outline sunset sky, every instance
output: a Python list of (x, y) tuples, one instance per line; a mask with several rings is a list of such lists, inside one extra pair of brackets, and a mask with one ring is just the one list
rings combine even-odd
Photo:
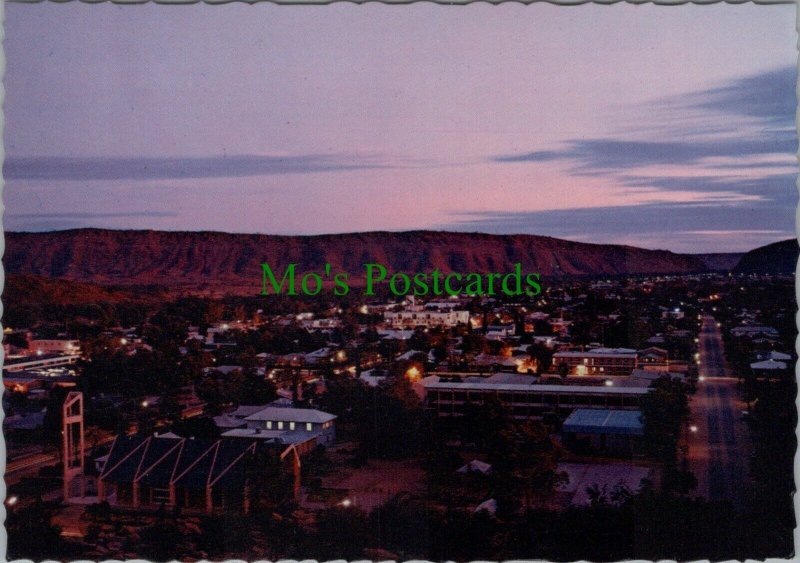
[(633, 6), (471, 5), (467, 7), (358, 5), (304, 6), (244, 5), (138, 6), (10, 3), (5, 5), (5, 229), (30, 231), (93, 227), (299, 234), (424, 229), (541, 234), (589, 242), (609, 242), (686, 252), (739, 251), (794, 236), (796, 153), (795, 112), (796, 52), (795, 9), (792, 5)]

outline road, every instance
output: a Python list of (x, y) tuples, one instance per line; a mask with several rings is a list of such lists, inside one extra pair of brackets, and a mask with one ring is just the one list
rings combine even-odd
[(731, 376), (726, 364), (721, 334), (714, 317), (703, 316), (699, 338), (700, 367), (697, 391), (691, 400), (691, 424), (695, 431), (688, 430), (683, 438), (689, 446), (688, 462), (698, 481), (697, 494), (710, 500), (729, 500), (739, 506), (744, 500), (744, 494), (747, 489), (748, 463), (751, 446), (743, 412), (748, 407), (741, 400), (736, 378)]
[(7, 486), (13, 485), (19, 482), (22, 478), (36, 476), (42, 467), (54, 465), (58, 463), (59, 459), (58, 453), (36, 453), (27, 455), (11, 460), (7, 461), (6, 469), (4, 477)]

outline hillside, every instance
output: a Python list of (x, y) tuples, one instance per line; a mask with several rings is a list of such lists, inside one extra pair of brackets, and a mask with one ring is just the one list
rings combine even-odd
[(437, 268), (445, 272), (509, 272), (518, 261), (526, 271), (538, 271), (545, 277), (681, 273), (706, 271), (704, 263), (697, 257), (625, 246), (588, 244), (532, 235), (497, 235), (423, 231), (399, 233), (378, 232), (314, 236), (281, 236), (198, 232), (120, 231), (96, 229), (79, 229), (66, 231), (35, 233), (7, 233), (4, 262), (7, 273), (26, 274), (106, 285), (125, 286), (153, 284), (195, 292), (255, 293), (260, 289), (262, 261), (280, 269), (288, 263), (299, 263), (298, 272), (321, 269), (329, 262), (333, 271), (346, 271), (358, 277), (365, 263), (377, 262), (386, 265), (390, 271), (428, 271)]
[(799, 252), (797, 239), (789, 239), (754, 249), (745, 254), (734, 269), (734, 273), (740, 273), (785, 274), (790, 275), (795, 273)]
[(70, 305), (94, 303), (116, 303), (131, 300), (133, 296), (123, 291), (109, 289), (95, 284), (43, 277), (27, 274), (7, 274), (2, 296), (4, 303), (11, 305), (19, 303), (46, 305)]
[(719, 272), (726, 273), (731, 271), (739, 262), (744, 255), (744, 253), (710, 253), (706, 254), (695, 254), (691, 255), (701, 260), (709, 272)]

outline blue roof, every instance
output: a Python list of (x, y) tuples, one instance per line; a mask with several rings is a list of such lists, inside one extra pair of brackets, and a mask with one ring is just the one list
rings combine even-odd
[(644, 424), (639, 410), (582, 409), (575, 409), (566, 420), (562, 426), (562, 431), (570, 433), (584, 433), (626, 435), (644, 435)]

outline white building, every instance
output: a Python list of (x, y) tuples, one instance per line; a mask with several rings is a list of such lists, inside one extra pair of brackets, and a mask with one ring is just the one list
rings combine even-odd
[(43, 355), (52, 354), (80, 354), (80, 344), (79, 340), (69, 339), (40, 339), (29, 341), (29, 350), (31, 354)]
[(465, 310), (430, 310), (416, 307), (402, 311), (390, 311), (384, 312), (384, 320), (391, 326), (395, 328), (438, 327), (453, 327), (461, 324), (465, 325), (469, 323), (470, 317), (469, 312)]
[(303, 432), (317, 436), (317, 443), (326, 446), (333, 444), (335, 437), (335, 420), (337, 416), (314, 409), (268, 407), (245, 417), (247, 428), (271, 431)]

